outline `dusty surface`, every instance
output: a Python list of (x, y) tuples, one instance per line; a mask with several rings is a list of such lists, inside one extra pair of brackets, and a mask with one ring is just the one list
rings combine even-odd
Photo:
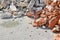
[(33, 27), (31, 23), (32, 23), (32, 19), (25, 16), (26, 17), (18, 18), (14, 21), (11, 20), (13, 19), (0, 19), (0, 40), (53, 40), (53, 33), (50, 31), (52, 30), (39, 28), (38, 29), (35, 27)]

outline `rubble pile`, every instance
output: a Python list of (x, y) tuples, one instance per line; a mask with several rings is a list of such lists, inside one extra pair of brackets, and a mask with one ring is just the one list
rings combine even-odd
[(34, 19), (33, 26), (39, 27), (43, 26), (47, 26), (45, 27), (52, 29), (53, 32), (59, 31), (60, 33), (60, 0), (46, 0), (43, 2), (40, 0), (2, 0), (4, 1), (0, 1), (0, 12), (1, 10), (4, 14), (0, 13), (1, 14), (2, 14), (2, 18), (6, 18), (13, 17), (13, 18), (17, 17), (21, 17), (22, 15), (30, 17), (33, 17)]
[(33, 26), (35, 27), (39, 27), (46, 26), (44, 27), (52, 29), (52, 32), (59, 32), (60, 34), (60, 0), (2, 0), (4, 1), (0, 0), (0, 15), (2, 11), (2, 18), (6, 18), (9, 17), (7, 18), (11, 17), (15, 18), (16, 17), (20, 17), (24, 15), (24, 16), (33, 17), (34, 19)]
[[(0, 11), (7, 12), (11, 13), (11, 16), (10, 17), (12, 16), (12, 17), (17, 17), (16, 15), (19, 15), (19, 12), (23, 14), (20, 14), (20, 16), (19, 17), (23, 15), (25, 15), (26, 11), (28, 10), (32, 12), (41, 10), (45, 6), (44, 1), (41, 1), (41, 0), (3, 0), (4, 1), (0, 0)], [(23, 13), (21, 11), (23, 11)], [(8, 15), (6, 14), (6, 15)], [(34, 14), (34, 13), (33, 13)], [(8, 17), (8, 16), (7, 16)], [(4, 17), (3, 18), (4, 18)]]
[[(34, 16), (34, 21), (33, 26), (40, 27), (44, 25), (45, 26), (48, 28), (52, 29), (53, 32), (58, 32), (56, 31), (60, 32), (60, 21), (59, 23), (60, 19), (60, 5), (59, 7), (60, 3), (59, 5), (60, 1), (58, 0), (46, 0), (45, 2), (46, 6), (40, 11), (37, 11), (35, 15)], [(38, 20), (37, 17), (37, 16), (39, 16)]]

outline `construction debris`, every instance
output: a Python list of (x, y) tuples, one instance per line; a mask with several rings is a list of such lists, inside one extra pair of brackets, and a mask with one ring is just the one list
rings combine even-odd
[[(21, 10), (23, 11), (23, 15), (31, 17), (32, 16), (32, 17), (35, 17), (36, 16), (36, 18), (33, 19), (36, 20), (34, 21), (35, 23), (34, 23), (34, 26), (37, 26), (38, 25), (39, 26), (45, 25), (48, 26), (48, 28), (51, 28), (51, 29), (54, 28), (54, 27), (56, 24), (60, 23), (60, 22), (58, 22), (60, 18), (60, 15), (59, 14), (60, 14), (60, 11), (59, 10), (60, 1), (59, 0), (54, 0), (52, 1), (52, 0), (46, 0), (44, 5), (44, 4), (43, 0), (41, 4), (41, 0), (19, 0), (19, 3), (18, 0), (11, 0), (9, 1), (9, 0), (0, 1), (0, 9), (2, 9), (5, 12), (7, 11), (8, 13), (11, 13), (11, 16), (15, 17), (16, 15), (20, 15), (21, 16), (22, 14), (21, 14)], [(38, 15), (40, 18), (38, 19), (38, 22), (37, 19), (36, 19)], [(22, 10), (22, 9), (24, 9), (25, 6), (25, 11)], [(26, 14), (24, 14), (25, 12)], [(7, 14), (6, 17), (7, 15), (10, 16)], [(4, 4), (6, 4), (4, 5)], [(8, 5), (8, 4), (10, 4)], [(45, 6), (45, 5), (47, 5)], [(21, 8), (23, 8), (21, 9)], [(27, 10), (29, 10), (27, 11)], [(4, 3), (3, 3), (4, 2)], [(17, 7), (18, 7), (18, 8)], [(5, 10), (6, 9), (6, 10)], [(5, 13), (6, 14), (6, 13)], [(36, 22), (35, 21), (36, 21)], [(35, 24), (36, 23), (36, 24)], [(53, 25), (52, 25), (53, 24)]]
[[(37, 15), (38, 16), (40, 15), (39, 19), (36, 19), (37, 17), (35, 17), (34, 23), (33, 26), (40, 27), (43, 25), (47, 26), (48, 28), (53, 29), (53, 33), (54, 31), (58, 31), (59, 30), (60, 33), (60, 24), (59, 24), (60, 22), (59, 23), (60, 15), (59, 15), (60, 13), (59, 13), (59, 10), (57, 8), (59, 8), (58, 5), (60, 5), (60, 4), (57, 4), (56, 2), (59, 2), (59, 1), (54, 2), (55, 0), (53, 2), (50, 2), (49, 0), (46, 0), (45, 4), (46, 4), (46, 7), (44, 7), (44, 9), (42, 9), (41, 13), (39, 15)], [(57, 26), (58, 28), (54, 28), (55, 27), (55, 25), (59, 25)], [(52, 4), (52, 3), (56, 3), (56, 4)], [(38, 13), (35, 13), (38, 14)], [(56, 5), (57, 4), (57, 5)], [(56, 7), (57, 7), (57, 8)], [(36, 16), (36, 15), (35, 15)]]
[[(7, 18), (14, 17), (12, 18), (18, 17), (16, 18), (23, 16), (33, 17), (34, 19), (33, 26), (36, 27), (40, 27), (45, 26), (43, 27), (52, 29), (52, 32), (55, 32), (53, 33), (58, 32), (60, 33), (60, 0), (2, 0), (4, 1), (0, 1), (0, 13), (2, 11), (3, 14), (0, 14), (1, 18)], [(60, 40), (60, 39), (56, 39), (56, 40)], [(44, 1), (45, 1), (45, 2), (44, 3)]]
[(60, 40), (60, 33), (58, 33), (54, 35), (54, 40)]

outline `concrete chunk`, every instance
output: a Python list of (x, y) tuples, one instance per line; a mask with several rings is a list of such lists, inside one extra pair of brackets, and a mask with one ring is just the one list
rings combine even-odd
[(34, 0), (31, 0), (28, 6), (26, 7), (28, 8), (32, 8), (34, 6), (35, 2)]

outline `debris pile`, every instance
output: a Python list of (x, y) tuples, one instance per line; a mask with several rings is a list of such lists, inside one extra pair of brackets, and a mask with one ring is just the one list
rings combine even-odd
[[(36, 27), (46, 26), (48, 28), (52, 29), (53, 32), (60, 31), (60, 0), (45, 0), (45, 2), (40, 2), (40, 0), (3, 0), (3, 1), (0, 1), (0, 11), (3, 11), (5, 13), (4, 15), (8, 15), (6, 17), (8, 16), (11, 17), (11, 16), (15, 18), (16, 17), (20, 15), (21, 16), (21, 15), (28, 16), (28, 17), (33, 17), (34, 18), (33, 26), (36, 26)], [(23, 11), (22, 13), (21, 11)], [(18, 15), (16, 16), (16, 15)], [(4, 2), (4, 3), (3, 2)], [(23, 11), (24, 10), (24, 11)], [(10, 14), (11, 13), (11, 14)], [(10, 15), (9, 14), (10, 14)]]
[(24, 12), (21, 14), (19, 15), (21, 16), (23, 14), (25, 15), (26, 11), (28, 10), (32, 12), (33, 12), (34, 15), (34, 9), (36, 11), (40, 10), (45, 6), (44, 1), (40, 2), (42, 0), (2, 0), (4, 1), (0, 0), (0, 11), (6, 12), (6, 11), (12, 14), (10, 15), (14, 17), (15, 17), (17, 13), (18, 16), (19, 12), (21, 13), (22, 10)]
[[(30, 17), (33, 17), (34, 19), (33, 26), (35, 27), (39, 27), (46, 26), (44, 27), (52, 29), (52, 32), (59, 32), (60, 34), (60, 0), (43, 0), (45, 1), (41, 0), (43, 1), (39, 0), (2, 0), (4, 1), (0, 0), (0, 11), (3, 11), (3, 16), (2, 14), (3, 17), (2, 18), (6, 17), (4, 18), (9, 17), (13, 17), (13, 18), (17, 17), (21, 17), (22, 15)], [(1, 14), (1, 13), (0, 12), (0, 14)]]
[[(3, 0), (3, 1), (0, 1), (0, 10), (4, 11), (6, 13), (7, 12), (7, 13), (10, 12), (11, 14), (10, 15), (12, 16), (15, 17), (15, 15), (20, 15), (20, 14), (22, 15), (23, 13), (25, 13), (24, 15), (26, 16), (29, 16), (29, 17), (34, 17), (34, 23), (33, 26), (42, 26), (42, 25), (45, 25), (46, 27), (51, 28), (51, 29), (54, 28), (55, 29), (56, 27), (59, 27), (60, 26), (60, 0), (45, 0), (45, 5), (44, 2), (40, 2), (40, 0)], [(21, 9), (23, 11), (24, 8), (26, 8), (25, 12), (24, 12), (21, 14)], [(6, 4), (4, 5), (4, 4)], [(20, 14), (19, 13), (20, 13)], [(38, 18), (38, 19), (37, 19)], [(55, 27), (55, 28), (54, 27)]]
[[(37, 11), (37, 10), (32, 10), (32, 11), (29, 10), (26, 11), (26, 16), (28, 16), (28, 17), (34, 17), (34, 22), (33, 25), (34, 27), (41, 27), (41, 26), (46, 26), (48, 28), (52, 29), (53, 32), (60, 32), (60, 23), (59, 20), (60, 20), (60, 6), (59, 6), (60, 5), (60, 1), (59, 0), (47, 0), (45, 1), (46, 6), (42, 9)], [(33, 8), (32, 6), (31, 8)], [(32, 12), (32, 11), (34, 11)]]
[[(46, 6), (40, 11), (35, 12), (34, 19), (34, 21), (33, 26), (37, 27), (46, 26), (48, 28), (52, 29), (53, 32), (60, 32), (60, 5), (59, 7), (60, 3), (59, 5), (60, 1), (58, 0), (54, 1), (56, 0), (46, 0), (45, 2)], [(39, 17), (40, 18), (37, 17), (38, 15)], [(37, 20), (37, 18), (38, 18), (38, 19)]]

